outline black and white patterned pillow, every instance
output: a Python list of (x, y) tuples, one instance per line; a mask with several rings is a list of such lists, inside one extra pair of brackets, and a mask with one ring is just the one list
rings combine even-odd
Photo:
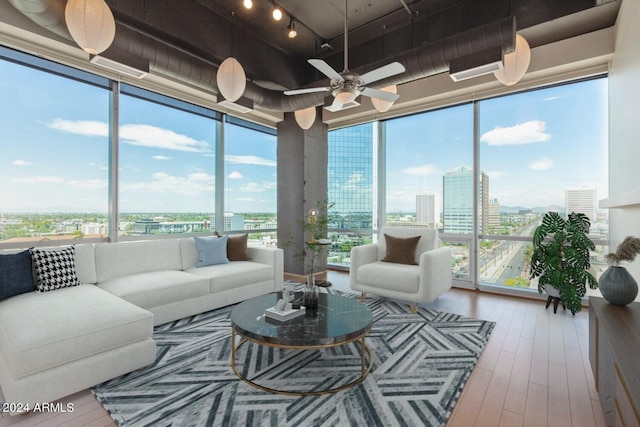
[(37, 280), (36, 287), (37, 291), (42, 292), (50, 291), (66, 287), (76, 286), (81, 284), (76, 275), (75, 262), (75, 247), (71, 246), (66, 248), (58, 250), (43, 250), (30, 248), (33, 263), (36, 273)]

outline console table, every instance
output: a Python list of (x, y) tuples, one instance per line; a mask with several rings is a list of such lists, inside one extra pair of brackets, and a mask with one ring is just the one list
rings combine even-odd
[(589, 357), (607, 426), (640, 426), (640, 365), (638, 361), (640, 356), (640, 303), (636, 302), (623, 307), (611, 304), (599, 297), (589, 297)]

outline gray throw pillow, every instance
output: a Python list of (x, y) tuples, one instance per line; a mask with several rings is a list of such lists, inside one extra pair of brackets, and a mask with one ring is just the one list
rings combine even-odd
[(0, 301), (19, 294), (35, 291), (36, 289), (33, 279), (31, 253), (27, 250), (14, 254), (0, 255)]

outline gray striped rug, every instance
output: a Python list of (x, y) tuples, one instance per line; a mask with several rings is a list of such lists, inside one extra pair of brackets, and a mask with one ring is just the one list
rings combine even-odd
[[(373, 313), (374, 325), (366, 340), (374, 356), (373, 370), (361, 384), (342, 392), (319, 396), (296, 397), (263, 392), (240, 381), (230, 368), (230, 306), (156, 327), (153, 336), (158, 346), (157, 359), (152, 365), (95, 387), (92, 392), (118, 425), (125, 426), (388, 426), (444, 426), (493, 328), (495, 323), (421, 308), (417, 314), (411, 313), (407, 304), (373, 298), (364, 300)], [(320, 384), (333, 386), (350, 382), (359, 374), (359, 346), (355, 344), (323, 350), (295, 351), (245, 344), (237, 354), (237, 366), (251, 378), (266, 378), (265, 385), (284, 388), (287, 384), (297, 389), (307, 389)], [(352, 297), (357, 295), (331, 291)]]

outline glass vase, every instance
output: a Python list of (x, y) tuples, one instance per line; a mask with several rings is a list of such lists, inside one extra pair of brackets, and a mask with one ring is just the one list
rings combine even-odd
[(303, 305), (305, 306), (306, 314), (309, 315), (313, 315), (317, 314), (318, 308), (318, 292), (313, 274), (310, 274), (307, 279), (307, 283), (305, 287), (303, 298)]

